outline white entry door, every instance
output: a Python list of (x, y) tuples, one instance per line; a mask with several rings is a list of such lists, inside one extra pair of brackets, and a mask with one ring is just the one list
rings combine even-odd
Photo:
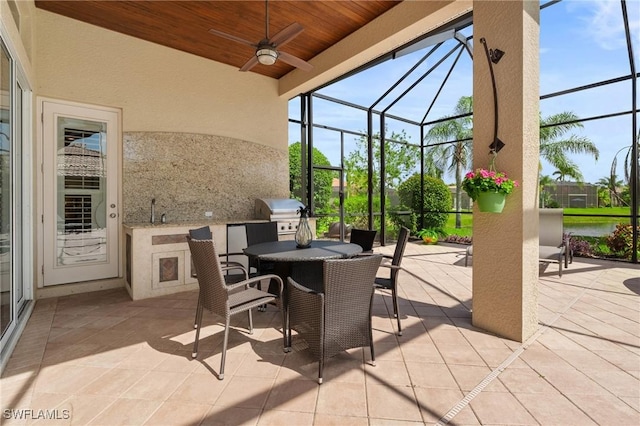
[(119, 234), (120, 224), (118, 200), (119, 170), (120, 113), (117, 109), (91, 107), (55, 101), (42, 101), (43, 157), (43, 232), (44, 286), (117, 277), (119, 270)]

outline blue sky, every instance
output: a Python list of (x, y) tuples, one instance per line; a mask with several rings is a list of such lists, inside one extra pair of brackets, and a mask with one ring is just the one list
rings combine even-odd
[[(546, 94), (617, 77), (628, 75), (630, 71), (620, 4), (619, 0), (590, 1), (586, 0), (565, 0), (541, 11), (540, 58), (540, 93)], [(367, 107), (377, 100), (387, 90), (427, 52), (427, 49), (387, 62), (321, 90), (320, 93)], [(596, 162), (591, 157), (572, 155), (572, 159), (579, 165), (586, 182), (595, 182), (608, 174), (614, 154), (632, 141), (631, 115), (621, 117), (585, 122), (584, 128), (574, 130), (573, 134), (590, 138), (600, 150), (600, 159)], [(631, 82), (626, 82), (541, 101), (540, 108), (544, 117), (569, 110), (582, 118), (631, 110)], [(454, 54), (387, 112), (420, 122), (455, 57)], [(435, 119), (452, 114), (458, 99), (472, 94), (471, 60), (467, 54), (463, 53), (427, 119)], [(366, 130), (366, 113), (315, 99), (314, 104), (314, 118), (316, 123), (360, 132)], [(428, 59), (396, 90), (375, 108), (383, 109), (457, 43), (450, 40), (433, 56)], [(314, 136), (315, 147), (321, 150), (335, 166), (339, 164), (339, 133), (316, 129)], [(640, 0), (626, 0), (637, 68), (640, 68)], [(411, 142), (419, 143), (419, 128), (389, 119), (388, 126), (391, 131), (405, 130)], [(356, 147), (354, 136), (345, 135), (345, 154)], [(290, 117), (299, 118), (299, 103), (294, 99), (290, 105)], [(299, 129), (290, 125), (290, 143), (299, 140)], [(543, 175), (551, 175), (555, 170), (543, 161)], [(483, 45), (473, 41), (476, 54), (483, 54)], [(461, 32), (466, 36), (472, 35), (470, 27)], [(449, 183), (454, 179), (449, 176), (444, 179)], [(619, 164), (623, 159), (621, 153), (618, 157)]]

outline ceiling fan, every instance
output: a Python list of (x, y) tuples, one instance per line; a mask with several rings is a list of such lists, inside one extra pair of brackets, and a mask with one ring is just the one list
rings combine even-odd
[(256, 50), (255, 55), (244, 64), (239, 71), (248, 71), (259, 63), (266, 65), (272, 65), (279, 59), (288, 64), (306, 71), (312, 70), (313, 66), (307, 62), (288, 53), (278, 50), (278, 48), (289, 42), (303, 31), (304, 29), (300, 24), (296, 23), (291, 24), (269, 39), (269, 23), (268, 0), (265, 0), (265, 38), (257, 43), (253, 43), (238, 37), (213, 29), (208, 30), (210, 33), (230, 40), (254, 47)]

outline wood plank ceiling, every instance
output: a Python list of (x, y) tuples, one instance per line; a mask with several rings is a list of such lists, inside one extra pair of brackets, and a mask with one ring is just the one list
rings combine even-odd
[[(265, 35), (265, 1), (165, 1), (147, 0), (125, 1), (101, 1), (35, 0), (36, 7), (91, 24), (240, 68), (255, 54), (255, 48), (208, 33), (208, 29), (215, 29), (257, 44)], [(398, 0), (323, 1), (273, 0), (268, 3), (269, 13), (269, 35), (274, 35), (292, 23), (297, 22), (304, 27), (304, 32), (283, 46), (281, 50), (307, 61), (398, 4)], [(257, 64), (251, 71), (277, 79), (291, 71), (293, 67), (279, 60), (272, 66)]]

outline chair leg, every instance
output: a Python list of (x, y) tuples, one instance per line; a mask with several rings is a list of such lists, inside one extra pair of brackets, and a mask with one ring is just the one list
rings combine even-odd
[(196, 334), (194, 343), (194, 347), (192, 353), (192, 358), (196, 358), (198, 350), (199, 336), (201, 328), (202, 317), (203, 313), (203, 306), (198, 301), (198, 305), (196, 311), (195, 326), (196, 330)]
[(319, 365), (319, 370), (318, 383), (321, 384), (323, 383), (323, 374), (324, 360), (324, 356), (322, 355), (320, 356)]
[(248, 312), (249, 330), (249, 334), (253, 335), (253, 330), (252, 313), (250, 308), (247, 312)]
[(284, 352), (291, 352), (291, 334), (289, 324), (289, 319), (288, 312), (285, 307), (283, 303), (281, 303), (282, 321), (283, 319), (282, 328), (284, 344), (283, 349), (284, 347)]
[(376, 365), (375, 356), (373, 341), (371, 341), (370, 345), (371, 361), (371, 365), (375, 366)]
[[(197, 313), (198, 311), (196, 310), (196, 317), (194, 321), (194, 328), (197, 328), (198, 319), (197, 318), (198, 313)], [(200, 295), (198, 298), (197, 307), (201, 306), (200, 305)]]
[(224, 370), (226, 357), (226, 353), (228, 342), (228, 338), (230, 326), (230, 317), (226, 318), (224, 338), (223, 343), (223, 347), (221, 357), (221, 363), (220, 370), (218, 378), (219, 380), (223, 380), (224, 378)]
[(394, 311), (397, 319), (398, 331), (398, 335), (402, 337), (402, 331), (400, 317), (399, 307), (397, 299), (397, 294), (396, 289), (392, 289), (392, 298), (394, 307)]
[(370, 348), (371, 361), (371, 365), (375, 366), (376, 365), (375, 358), (374, 345), (373, 341), (372, 328), (370, 324), (369, 330)]

